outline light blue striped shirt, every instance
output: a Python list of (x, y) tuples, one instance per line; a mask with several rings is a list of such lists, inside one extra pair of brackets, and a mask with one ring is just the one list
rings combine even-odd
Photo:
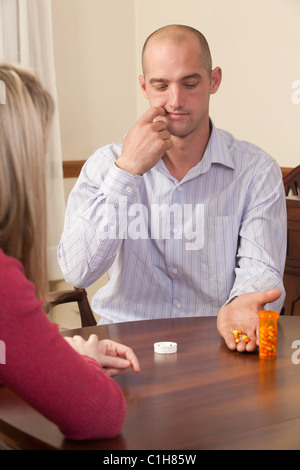
[(162, 160), (143, 176), (134, 176), (118, 168), (114, 163), (121, 153), (121, 144), (112, 144), (99, 149), (86, 162), (68, 200), (64, 230), (58, 250), (58, 258), (65, 279), (76, 287), (88, 287), (108, 271), (109, 282), (97, 292), (92, 301), (93, 311), (111, 322), (189, 316), (216, 316), (223, 305), (239, 294), (276, 287), (282, 291), (281, 299), (266, 307), (281, 311), (285, 296), (282, 279), (286, 255), (286, 205), (281, 171), (276, 161), (255, 145), (237, 140), (230, 134), (213, 126), (209, 142), (202, 160), (179, 182), (171, 176)]

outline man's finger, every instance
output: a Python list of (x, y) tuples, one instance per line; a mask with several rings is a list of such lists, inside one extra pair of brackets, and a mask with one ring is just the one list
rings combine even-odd
[(146, 123), (152, 123), (156, 117), (161, 116), (165, 116), (166, 114), (166, 112), (164, 108), (160, 107), (151, 107), (153, 108), (149, 108), (140, 119), (140, 121), (142, 121)]
[(223, 338), (227, 346), (230, 350), (235, 350), (237, 346), (237, 345), (234, 339), (232, 332), (230, 333), (225, 333), (223, 334)]
[(250, 335), (247, 335), (249, 339), (249, 342), (246, 343), (243, 339), (241, 339), (237, 346), (237, 350), (240, 352), (245, 352), (243, 351), (251, 352), (255, 351), (257, 348), (256, 339), (255, 335), (251, 334), (253, 335), (248, 334)]
[[(167, 125), (164, 121), (160, 120), (157, 120), (152, 123), (152, 130), (153, 130), (157, 132), (161, 132), (167, 130)], [(169, 134), (170, 136), (170, 133)]]

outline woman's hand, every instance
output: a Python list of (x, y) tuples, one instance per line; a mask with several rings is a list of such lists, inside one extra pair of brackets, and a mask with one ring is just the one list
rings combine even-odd
[(107, 339), (99, 341), (97, 335), (93, 334), (86, 341), (80, 336), (76, 335), (73, 337), (65, 337), (65, 339), (73, 349), (79, 353), (79, 354), (88, 356), (100, 363), (107, 375), (112, 376), (116, 375), (131, 366), (135, 373), (140, 373), (140, 366), (137, 358), (132, 349), (122, 344)]

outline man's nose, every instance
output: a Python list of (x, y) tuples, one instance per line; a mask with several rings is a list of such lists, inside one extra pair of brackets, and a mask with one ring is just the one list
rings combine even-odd
[(177, 109), (182, 108), (184, 104), (184, 100), (183, 93), (180, 87), (178, 86), (174, 86), (170, 88), (169, 103), (172, 109)]

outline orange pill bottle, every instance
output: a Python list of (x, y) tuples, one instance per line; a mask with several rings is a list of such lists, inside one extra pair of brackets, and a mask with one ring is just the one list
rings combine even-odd
[(276, 359), (277, 355), (277, 322), (279, 315), (277, 311), (267, 310), (259, 311), (259, 357), (263, 359)]

